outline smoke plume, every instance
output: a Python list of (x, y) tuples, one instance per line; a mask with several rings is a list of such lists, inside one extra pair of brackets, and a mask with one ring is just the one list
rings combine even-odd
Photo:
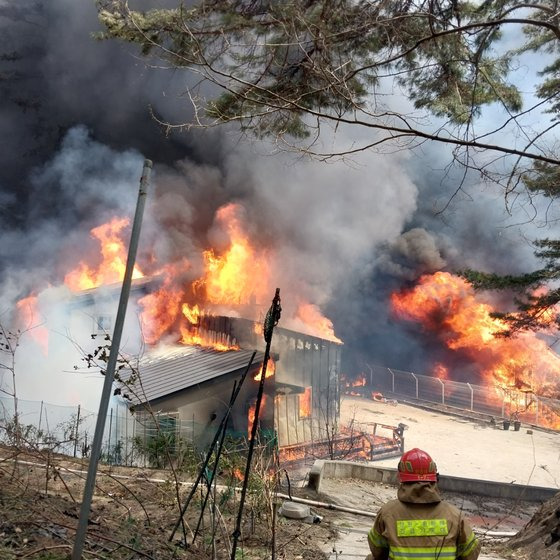
[[(422, 274), (443, 268), (492, 267), (499, 272), (523, 270), (531, 260), (531, 245), (520, 242), (519, 229), (506, 227), (512, 220), (503, 214), (503, 201), (494, 193), (483, 190), (469, 177), (477, 199), (456, 197), (441, 216), (437, 210), (450, 199), (460, 178), (437, 171), (448, 154), (429, 149), (421, 161), (402, 152), (389, 155), (365, 153), (355, 156), (352, 167), (342, 162), (328, 164), (298, 159), (288, 154), (271, 155), (271, 146), (239, 142), (233, 132), (202, 131), (164, 135), (150, 114), (150, 109), (172, 121), (180, 123), (190, 118), (188, 104), (182, 96), (190, 79), (182, 72), (148, 67), (132, 47), (113, 42), (97, 42), (90, 35), (98, 29), (94, 2), (22, 0), (16, 5), (0, 0), (0, 87), (5, 101), (0, 109), (0, 131), (5, 149), (0, 152), (1, 269), (2, 319), (7, 321), (17, 301), (35, 292), (51, 303), (64, 296), (62, 281), (67, 271), (97, 248), (88, 231), (116, 215), (132, 217), (143, 158), (154, 160), (153, 191), (149, 194), (138, 261), (148, 262), (147, 247), (159, 263), (189, 260), (189, 280), (198, 277), (201, 251), (211, 245), (219, 248), (224, 234), (216, 220), (216, 210), (231, 202), (241, 206), (245, 228), (263, 251), (273, 252), (272, 283), (281, 288), (286, 308), (295, 308), (303, 299), (319, 307), (333, 322), (336, 335), (345, 342), (345, 366), (351, 376), (367, 362), (418, 370), (427, 364), (430, 350), (411, 328), (393, 319), (389, 309), (389, 293)], [(53, 371), (44, 372), (41, 359), (27, 365), (20, 392), (21, 398), (80, 399), (79, 383), (66, 396), (53, 388)], [(87, 333), (64, 331), (57, 335), (76, 340)], [(71, 371), (73, 363), (58, 364), (53, 369)]]

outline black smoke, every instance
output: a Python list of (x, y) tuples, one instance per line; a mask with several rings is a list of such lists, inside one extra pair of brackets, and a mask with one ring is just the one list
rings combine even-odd
[[(151, 67), (138, 57), (134, 50), (118, 43), (94, 40), (92, 34), (99, 30), (95, 1), (49, 0), (22, 0), (18, 2), (0, 2), (0, 90), (2, 97), (0, 112), (0, 133), (2, 137), (2, 149), (0, 153), (0, 209), (4, 226), (32, 228), (41, 220), (48, 219), (68, 202), (55, 186), (37, 188), (30, 176), (56, 153), (69, 129), (78, 124), (87, 127), (96, 140), (116, 150), (134, 149), (160, 163), (170, 164), (187, 156), (193, 161), (220, 165), (222, 147), (219, 134), (166, 134), (153, 118), (150, 111), (178, 123), (191, 117), (188, 104), (180, 95), (185, 87), (184, 77), (175, 72)], [(78, 213), (75, 218), (78, 222), (83, 217)]]
[[(182, 71), (162, 68), (141, 58), (135, 47), (112, 41), (97, 41), (91, 34), (99, 30), (94, 0), (0, 0), (0, 149), (0, 284), (15, 297), (26, 295), (38, 278), (54, 283), (72, 263), (72, 247), (87, 247), (89, 229), (119, 209), (133, 207), (136, 185), (144, 156), (155, 161), (157, 204), (145, 227), (161, 255), (196, 254), (212, 234), (212, 221), (216, 208), (227, 202), (243, 202), (252, 227), (264, 246), (274, 246), (279, 255), (274, 275), (287, 301), (295, 305), (298, 294), (318, 305), (333, 321), (336, 335), (345, 341), (345, 365), (348, 375), (358, 374), (366, 361), (422, 373), (442, 350), (435, 341), (426, 339), (415, 325), (404, 324), (393, 316), (388, 303), (391, 292), (411, 284), (423, 273), (472, 267), (503, 272), (517, 272), (530, 268), (532, 250), (506, 213), (500, 193), (482, 188), (476, 174), (467, 175), (465, 191), (452, 198), (464, 176), (444, 170), (450, 152), (426, 146), (424, 154), (357, 155), (357, 165), (314, 163), (287, 155), (271, 156), (272, 145), (241, 145), (235, 136), (216, 130), (166, 133), (151, 114), (175, 123), (188, 122), (192, 116), (185, 91), (191, 78)], [(354, 130), (341, 131), (353, 140)]]

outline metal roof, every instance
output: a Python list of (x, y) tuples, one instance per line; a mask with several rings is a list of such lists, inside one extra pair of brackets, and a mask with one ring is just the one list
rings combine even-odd
[[(239, 350), (219, 351), (209, 348), (185, 346), (175, 350), (150, 354), (141, 360), (138, 367), (141, 382), (135, 382), (130, 390), (126, 391), (126, 382), (130, 377), (131, 371), (122, 370), (118, 373), (125, 384), (121, 383), (123, 393), (127, 392), (134, 404), (149, 402), (234, 372), (245, 370), (254, 350)], [(260, 367), (264, 358), (264, 352), (257, 352), (252, 364), (252, 368)]]

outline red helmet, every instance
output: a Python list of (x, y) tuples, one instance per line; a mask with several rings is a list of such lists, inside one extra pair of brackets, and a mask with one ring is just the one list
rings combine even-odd
[(414, 448), (404, 453), (401, 458), (398, 465), (398, 473), (400, 482), (413, 482), (420, 481), (437, 482), (437, 466), (428, 453), (418, 448)]

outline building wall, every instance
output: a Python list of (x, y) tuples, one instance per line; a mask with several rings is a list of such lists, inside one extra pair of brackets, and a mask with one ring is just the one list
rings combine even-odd
[[(337, 423), (340, 415), (340, 398), (339, 387), (342, 345), (338, 343), (305, 334), (276, 327), (272, 338), (271, 353), (279, 357), (276, 364), (275, 382), (280, 393), (284, 385), (290, 385), (295, 389), (288, 395), (277, 394), (274, 407), (275, 419), (274, 424), (278, 434), (279, 445), (289, 445), (314, 441), (326, 437), (327, 427)], [(264, 350), (265, 345), (263, 336), (256, 333), (255, 322), (245, 319), (222, 317), (207, 317), (203, 326), (208, 330), (215, 330), (224, 333), (242, 347)], [(302, 418), (299, 412), (298, 393), (303, 392), (307, 387), (312, 387), (312, 408), (311, 417)]]
[(326, 437), (327, 426), (331, 426), (338, 421), (340, 410), (339, 382), (341, 345), (314, 337), (288, 331), (281, 331), (275, 341), (275, 350), (280, 356), (276, 371), (276, 382), (280, 385), (284, 383), (299, 387), (302, 393), (307, 388), (311, 388), (311, 414), (307, 416), (301, 414), (300, 405), (301, 394), (292, 394), (277, 398), (276, 421), (280, 445), (290, 445), (315, 441)]
[[(151, 403), (151, 409), (156, 415), (165, 413), (176, 414), (177, 420), (186, 431), (194, 434), (194, 439), (197, 443), (197, 447), (204, 448), (211, 442), (228, 408), (233, 390), (234, 382), (240, 380), (242, 371), (239, 371), (188, 389), (178, 392), (171, 396), (159, 399)], [(227, 429), (232, 435), (248, 438), (248, 415), (250, 406), (254, 404), (258, 390), (258, 382), (253, 379), (259, 368), (257, 368), (247, 375), (233, 406), (228, 420)], [(265, 395), (265, 404), (259, 417), (261, 429), (273, 428), (273, 405), (274, 400), (272, 394), (273, 384), (269, 383), (270, 393)]]

